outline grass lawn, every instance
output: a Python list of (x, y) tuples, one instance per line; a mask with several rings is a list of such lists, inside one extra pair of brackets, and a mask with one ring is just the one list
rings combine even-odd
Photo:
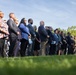
[(74, 55), (75, 56), (70, 55), (68, 56), (53, 56), (39, 57), (41, 56), (37, 57), (31, 57), (17, 58), (0, 58), (0, 75), (76, 75), (76, 56)]

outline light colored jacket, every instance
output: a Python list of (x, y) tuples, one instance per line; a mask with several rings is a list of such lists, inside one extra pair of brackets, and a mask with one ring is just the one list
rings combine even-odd
[(7, 33), (9, 33), (8, 30), (8, 25), (3, 21), (5, 20), (0, 19), (0, 38), (2, 38), (6, 37)]

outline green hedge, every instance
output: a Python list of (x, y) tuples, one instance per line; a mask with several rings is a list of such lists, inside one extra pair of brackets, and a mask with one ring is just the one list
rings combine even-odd
[(0, 58), (0, 75), (76, 75), (76, 56), (74, 55), (75, 56), (70, 55), (68, 56), (53, 56), (39, 57), (32, 57), (18, 58)]

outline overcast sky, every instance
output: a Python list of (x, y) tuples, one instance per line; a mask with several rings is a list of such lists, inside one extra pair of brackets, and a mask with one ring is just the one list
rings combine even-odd
[(4, 18), (5, 19), (7, 20), (9, 18), (8, 15), (10, 12), (14, 12), (16, 16), (19, 20), (23, 18), (24, 16), (28, 21), (28, 18), (32, 18), (34, 21), (34, 25), (35, 25), (39, 26), (39, 22), (42, 20), (45, 21), (45, 25), (48, 26), (52, 26), (55, 30), (55, 28), (59, 28), (59, 27), (63, 29), (65, 29), (69, 27), (69, 26), (76, 25), (76, 0), (0, 0), (0, 10), (4, 12), (5, 15)]

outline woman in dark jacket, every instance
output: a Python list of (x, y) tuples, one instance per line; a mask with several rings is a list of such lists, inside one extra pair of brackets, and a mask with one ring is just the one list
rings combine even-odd
[(39, 55), (40, 45), (40, 37), (38, 32), (37, 31), (37, 27), (35, 25), (34, 28), (36, 36), (34, 44), (34, 55), (37, 56)]

